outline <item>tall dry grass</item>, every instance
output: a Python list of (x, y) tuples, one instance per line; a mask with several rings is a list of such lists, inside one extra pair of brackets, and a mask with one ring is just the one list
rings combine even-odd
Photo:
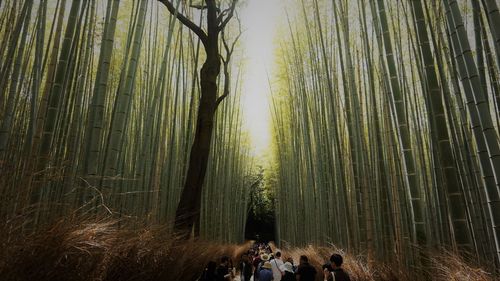
[[(314, 266), (319, 273), (322, 273), (322, 265), (325, 264), (333, 253), (340, 253), (344, 258), (344, 268), (349, 274), (352, 281), (394, 281), (398, 280), (402, 281), (421, 280), (444, 281), (489, 281), (500, 280), (499, 276), (496, 276), (483, 269), (478, 265), (474, 265), (474, 261), (466, 261), (457, 255), (447, 251), (443, 250), (439, 252), (433, 251), (428, 253), (428, 264), (426, 268), (415, 270), (409, 270), (403, 267), (399, 264), (386, 264), (376, 260), (373, 264), (368, 264), (365, 257), (353, 255), (335, 247), (315, 246), (311, 246), (301, 248), (286, 248), (281, 250), (285, 258), (292, 257), (297, 264), (301, 255), (306, 255), (309, 259), (310, 264)], [(317, 281), (323, 280), (323, 274), (317, 274)], [(277, 248), (272, 244), (273, 249)]]
[[(190, 281), (198, 278), (208, 261), (215, 260), (224, 255), (231, 256), (236, 263), (241, 254), (251, 248), (251, 241), (241, 245), (231, 245), (199, 240), (184, 241), (177, 239), (165, 227), (148, 225), (138, 226), (123, 220), (74, 218), (64, 219), (33, 232), (26, 231), (26, 227), (21, 220), (4, 224), (0, 231), (0, 281), (61, 281), (66, 280), (81, 281)], [(396, 264), (389, 265), (378, 262), (368, 265), (363, 256), (356, 256), (333, 247), (308, 246), (304, 248), (293, 248), (281, 249), (285, 258), (292, 257), (297, 264), (301, 255), (308, 256), (312, 265), (321, 273), (321, 267), (332, 253), (341, 253), (345, 259), (344, 267), (349, 273), (352, 281), (366, 281), (421, 280), (419, 272), (410, 272)], [(487, 281), (500, 280), (478, 266), (464, 260), (449, 252), (442, 251), (429, 254), (428, 267), (423, 271), (437, 281)], [(318, 281), (322, 279), (322, 275), (318, 273)]]
[(8, 230), (16, 229), (8, 226), (4, 228), (0, 238), (0, 281), (60, 281), (67, 280), (78, 281), (107, 280), (111, 281), (122, 280), (158, 281), (163, 280), (167, 281), (196, 280), (206, 265), (211, 260), (216, 260), (225, 254), (235, 259), (250, 247), (250, 243), (239, 245), (230, 245), (198, 240), (182, 241), (172, 236), (165, 228), (157, 226), (147, 226), (140, 229), (124, 226), (123, 222), (108, 219), (100, 220), (63, 220), (30, 234), (22, 234), (19, 228), (13, 232)]

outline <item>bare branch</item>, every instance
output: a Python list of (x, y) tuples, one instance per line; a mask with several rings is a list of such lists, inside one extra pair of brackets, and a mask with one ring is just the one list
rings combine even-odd
[(234, 40), (229, 51), (227, 49), (227, 54), (232, 55), (233, 52), (236, 44), (239, 40), (243, 32), (242, 29), (241, 21), (237, 13), (236, 12), (237, 23), (238, 21), (239, 32), (237, 36)]
[(223, 93), (216, 101), (216, 109), (222, 101), (230, 94), (230, 81), (229, 66), (230, 60), (234, 50), (234, 48), (236, 44), (241, 36), (243, 32), (242, 31), (241, 22), (238, 17), (239, 29), (239, 33), (230, 46), (229, 45), (226, 40), (224, 30), (222, 30), (221, 35), (223, 45), (226, 53), (225, 58), (222, 55), (220, 56), (223, 63), (223, 70), (225, 78), (224, 83), (224, 88)]
[[(202, 4), (198, 5), (193, 4), (189, 6), (192, 8), (193, 8), (201, 10), (208, 9), (208, 6)], [(218, 13), (219, 12), (220, 14), (220, 8), (217, 7), (216, 9)]]
[[(218, 31), (222, 31), (234, 15), (235, 10), (238, 0), (233, 0), (231, 6), (227, 9), (222, 12), (218, 20), (222, 21), (218, 29), (220, 30)], [(223, 18), (224, 14), (227, 14), (226, 18), (224, 20)]]
[(229, 73), (229, 69), (228, 64), (229, 66), (229, 61), (227, 60), (223, 60), (223, 69), (225, 78), (224, 83), (224, 88), (223, 93), (216, 101), (216, 106), (215, 108), (217, 109), (221, 102), (229, 95), (230, 91), (230, 84)]
[(173, 15), (184, 25), (194, 32), (200, 39), (205, 46), (206, 46), (208, 39), (206, 33), (197, 25), (179, 11), (176, 9), (170, 0), (158, 0), (158, 1), (166, 6), (169, 12)]
[(224, 17), (225, 16), (226, 16), (230, 9), (231, 8), (228, 8), (224, 10), (220, 13), (220, 10), (219, 11), (220, 14), (219, 15), (217, 19), (217, 23), (221, 23), (223, 21)]
[[(231, 55), (231, 51), (229, 46), (226, 40), (225, 36), (225, 32), (223, 31), (222, 30), (221, 37), (224, 48), (226, 52), (226, 56), (227, 60), (229, 60)], [(221, 57), (222, 59), (222, 56)]]

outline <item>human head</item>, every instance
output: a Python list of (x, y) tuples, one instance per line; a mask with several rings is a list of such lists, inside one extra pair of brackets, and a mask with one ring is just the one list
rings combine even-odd
[(341, 267), (342, 263), (343, 263), (343, 259), (341, 255), (339, 254), (334, 254), (330, 257), (330, 261), (333, 269), (334, 268)]
[(288, 262), (293, 265), (294, 263), (294, 262), (292, 257), (289, 257), (285, 260)]
[(327, 263), (322, 266), (323, 272), (325, 269), (328, 270), (329, 272), (333, 271), (331, 264)]
[(225, 256), (221, 257), (221, 264), (226, 265), (228, 265), (229, 261), (229, 257), (228, 256)]
[(304, 255), (301, 255), (300, 257), (300, 261), (301, 265), (303, 263), (308, 263), (308, 257)]
[(262, 254), (260, 257), (262, 261), (268, 261), (269, 260), (269, 256), (266, 254)]
[(283, 269), (285, 269), (281, 271), (286, 271), (292, 273), (294, 273), (293, 269), (293, 265), (289, 262), (285, 262), (283, 266)]
[(249, 257), (248, 259), (248, 254), (244, 253), (246, 254), (244, 254), (241, 256), (241, 260), (245, 262), (248, 262)]
[(215, 272), (217, 266), (216, 262), (212, 261), (211, 261), (207, 264), (206, 268), (208, 272)]
[(277, 259), (278, 258), (281, 258), (281, 252), (279, 251), (277, 251), (275, 255)]
[(272, 266), (270, 262), (268, 261), (267, 261), (263, 264), (262, 268), (266, 269), (270, 269), (271, 271), (272, 267)]

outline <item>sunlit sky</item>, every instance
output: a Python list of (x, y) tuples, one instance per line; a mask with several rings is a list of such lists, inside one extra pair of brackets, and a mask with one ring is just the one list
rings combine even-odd
[(240, 9), (240, 16), (244, 32), (241, 42), (241, 47), (245, 61), (245, 70), (242, 78), (243, 84), (242, 93), (245, 128), (250, 134), (255, 156), (265, 154), (271, 143), (271, 117), (269, 108), (270, 100), (270, 90), (268, 78), (272, 76), (275, 60), (274, 56), (275, 46), (278, 29), (286, 21), (285, 4), (289, 1), (279, 0), (247, 0), (245, 6)]

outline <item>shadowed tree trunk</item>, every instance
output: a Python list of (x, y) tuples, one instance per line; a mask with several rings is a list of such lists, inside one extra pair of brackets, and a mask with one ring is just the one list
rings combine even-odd
[[(219, 40), (220, 34), (224, 29), (233, 16), (237, 0), (233, 0), (227, 9), (222, 10), (217, 5), (215, 0), (205, 0), (205, 5), (200, 7), (195, 8), (207, 10), (206, 20), (207, 28), (206, 32), (199, 26), (194, 23), (175, 8), (173, 2), (166, 0), (158, 0), (166, 6), (170, 13), (176, 16), (178, 20), (196, 34), (203, 44), (206, 54), (206, 59), (200, 71), (201, 97), (197, 117), (195, 135), (190, 154), (185, 184), (180, 199), (176, 212), (174, 230), (178, 232), (184, 238), (189, 238), (192, 228), (199, 219), (200, 215), (202, 190), (207, 168), (214, 123), (214, 118), (216, 110), (221, 101), (226, 97), (229, 91), (228, 83), (225, 83), (224, 95), (217, 97), (218, 87), (217, 80), (221, 70), (221, 56), (219, 48)], [(230, 53), (228, 51), (224, 64), (229, 62)]]

